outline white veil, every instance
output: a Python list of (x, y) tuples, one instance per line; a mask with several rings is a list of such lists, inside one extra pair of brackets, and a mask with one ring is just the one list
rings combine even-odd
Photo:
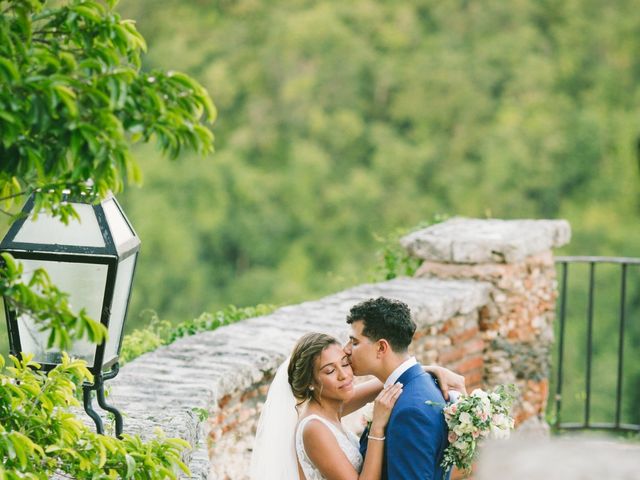
[(258, 424), (251, 461), (250, 472), (250, 480), (299, 480), (297, 461), (295, 447), (295, 430), (297, 422), (296, 400), (288, 382), (288, 373), (289, 357), (279, 367), (269, 389)]

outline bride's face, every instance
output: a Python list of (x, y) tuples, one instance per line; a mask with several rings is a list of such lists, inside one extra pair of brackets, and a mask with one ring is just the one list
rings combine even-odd
[(321, 397), (339, 400), (348, 400), (354, 395), (353, 376), (353, 372), (347, 356), (340, 345), (333, 344), (324, 349), (315, 362), (315, 380), (319, 384), (316, 388)]

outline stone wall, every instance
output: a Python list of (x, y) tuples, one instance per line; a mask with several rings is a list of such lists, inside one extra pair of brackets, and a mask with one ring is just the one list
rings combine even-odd
[[(547, 354), (555, 295), (553, 270), (550, 249), (569, 239), (567, 223), (500, 224), (476, 223), (472, 220), (454, 220), (408, 237), (402, 241), (412, 253), (425, 259), (418, 278), (403, 278), (376, 284), (362, 285), (315, 301), (282, 308), (270, 315), (251, 319), (213, 331), (182, 339), (173, 344), (142, 356), (124, 367), (118, 377), (112, 381), (112, 402), (126, 413), (125, 432), (149, 434), (155, 426), (162, 426), (167, 433), (187, 439), (195, 447), (185, 458), (195, 478), (243, 480), (247, 477), (253, 438), (260, 410), (275, 370), (290, 352), (296, 340), (304, 333), (315, 331), (330, 333), (345, 341), (348, 330), (345, 320), (349, 308), (360, 301), (381, 295), (407, 302), (418, 327), (411, 351), (421, 363), (440, 363), (465, 375), (469, 389), (516, 380), (523, 389), (518, 421), (542, 413), (544, 406)], [(359, 414), (353, 414), (346, 422), (353, 430), (360, 427)], [(208, 420), (203, 421), (197, 413), (208, 412)], [(506, 229), (511, 235), (499, 236)]]
[[(550, 356), (550, 348), (553, 341), (553, 321), (555, 314), (556, 286), (554, 261), (551, 249), (569, 243), (570, 227), (566, 221), (526, 220), (517, 221), (455, 219), (410, 234), (401, 241), (410, 254), (424, 260), (416, 273), (417, 277), (426, 278), (474, 280), (491, 283), (490, 302), (483, 308), (476, 338), (484, 342), (482, 385), (488, 388), (505, 383), (515, 383), (522, 394), (515, 406), (516, 425), (529, 420), (543, 420), (546, 407)], [(441, 363), (447, 364), (446, 359), (439, 358)]]

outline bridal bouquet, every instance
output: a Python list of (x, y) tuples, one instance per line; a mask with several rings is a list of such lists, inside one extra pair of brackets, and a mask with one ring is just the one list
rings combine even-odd
[[(481, 389), (475, 389), (470, 395), (461, 397), (454, 403), (449, 404), (444, 407), (443, 411), (449, 431), (448, 437), (449, 445), (445, 450), (441, 466), (448, 472), (454, 466), (465, 472), (469, 472), (477, 453), (478, 442), (485, 438), (508, 438), (515, 422), (510, 415), (510, 410), (516, 390), (513, 384), (499, 386), (489, 394)], [(434, 402), (426, 402), (430, 405)]]

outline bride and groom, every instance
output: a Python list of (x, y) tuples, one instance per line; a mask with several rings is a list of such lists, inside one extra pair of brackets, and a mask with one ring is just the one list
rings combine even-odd
[[(425, 403), (443, 404), (449, 389), (464, 391), (464, 378), (442, 367), (420, 365), (407, 353), (416, 327), (410, 316), (409, 308), (402, 302), (381, 297), (363, 302), (351, 308), (347, 320), (351, 330), (348, 343), (343, 347), (335, 337), (319, 333), (306, 334), (297, 343), (289, 359), (278, 370), (269, 390), (259, 423), (251, 463), (251, 479), (256, 480), (386, 480), (441, 479), (444, 473), (440, 465), (443, 452), (447, 445), (447, 427), (441, 409)], [(369, 402), (374, 402), (372, 418), (360, 439), (341, 424), (342, 417), (361, 408)], [(376, 378), (354, 386), (353, 375), (372, 375)], [(437, 376), (442, 393), (430, 374)]]

